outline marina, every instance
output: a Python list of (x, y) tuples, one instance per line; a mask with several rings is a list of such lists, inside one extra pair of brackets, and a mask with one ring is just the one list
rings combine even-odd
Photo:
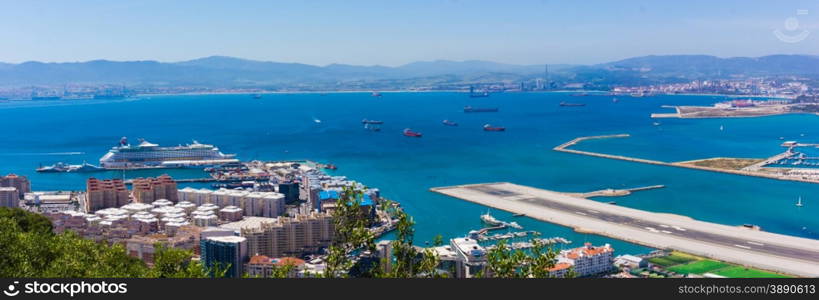
[(660, 249), (671, 249), (733, 263), (802, 276), (814, 277), (819, 275), (819, 240), (815, 240), (748, 229), (743, 226), (731, 226), (695, 220), (684, 216), (652, 212), (608, 204), (582, 198), (569, 196), (563, 193), (502, 182), (432, 188), (431, 191), (482, 205), (515, 213), (524, 213), (535, 219), (573, 228), (575, 231), (611, 237)]

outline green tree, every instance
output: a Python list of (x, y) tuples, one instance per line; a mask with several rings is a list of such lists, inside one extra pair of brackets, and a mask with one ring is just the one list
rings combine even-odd
[[(333, 212), (334, 239), (328, 250), (328, 255), (325, 261), (326, 265), (324, 276), (330, 278), (342, 277), (346, 276), (346, 272), (355, 264), (350, 256), (353, 251), (375, 251), (375, 235), (367, 228), (368, 220), (366, 213), (361, 208), (361, 201), (363, 197), (363, 191), (349, 187), (345, 187), (336, 202), (336, 206)], [(373, 272), (377, 272), (377, 265), (373, 266), (367, 266), (370, 272), (364, 272), (368, 274)]]
[[(510, 249), (505, 240), (498, 242), (494, 248), (488, 251), (487, 256), (487, 270), (482, 274), (500, 278), (547, 278), (552, 277), (549, 273), (549, 269), (555, 266), (556, 258), (558, 253), (552, 248), (546, 245), (539, 240), (534, 239), (532, 248), (527, 251)], [(572, 277), (574, 273), (570, 270), (569, 274), (565, 277)]]
[(49, 219), (39, 214), (31, 213), (19, 208), (0, 207), (0, 218), (9, 218), (15, 221), (22, 232), (33, 232), (45, 234), (52, 234), (52, 225)]

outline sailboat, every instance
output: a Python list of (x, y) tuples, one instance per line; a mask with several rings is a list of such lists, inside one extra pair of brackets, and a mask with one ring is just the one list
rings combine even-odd
[(798, 202), (796, 204), (797, 207), (802, 207), (803, 205), (801, 195), (798, 199)]

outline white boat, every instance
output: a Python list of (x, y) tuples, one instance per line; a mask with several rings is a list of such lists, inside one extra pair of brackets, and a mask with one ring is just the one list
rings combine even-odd
[(797, 207), (802, 207), (803, 205), (801, 195), (798, 199), (798, 202), (796, 204)]
[(482, 221), (487, 224), (491, 225), (496, 226), (502, 225), (503, 223), (492, 216), (490, 214), (488, 210), (487, 213), (480, 216), (481, 221)]

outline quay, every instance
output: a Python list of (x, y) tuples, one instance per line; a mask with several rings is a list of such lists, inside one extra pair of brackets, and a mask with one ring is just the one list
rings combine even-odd
[[(554, 151), (596, 157), (655, 165), (683, 168), (722, 173), (745, 176), (759, 177), (779, 180), (794, 181), (810, 183), (819, 183), (819, 178), (803, 177), (789, 176), (773, 173), (762, 172), (757, 169), (747, 169), (735, 170), (685, 164), (682, 162), (667, 162), (616, 155), (593, 152), (570, 149), (567, 148), (585, 140), (613, 138), (625, 138), (631, 136), (628, 134), (617, 134), (615, 135), (589, 136), (576, 138), (553, 148)], [(785, 152), (765, 160), (770, 161), (777, 158), (786, 157), (788, 152)]]
[(728, 262), (805, 277), (819, 277), (819, 240), (798, 237), (753, 230), (739, 226), (731, 226), (696, 220), (689, 217), (671, 214), (650, 212), (571, 196), (557, 192), (502, 182), (432, 188), (431, 191), (490, 207), (514, 213), (523, 213), (532, 218), (572, 228), (579, 232), (596, 234), (659, 249), (671, 249)]
[(664, 188), (664, 185), (651, 185), (653, 186), (648, 186), (632, 188), (622, 189), (607, 189), (589, 192), (583, 193), (567, 193), (568, 195), (573, 196), (585, 198), (596, 197), (614, 197), (625, 196), (629, 195), (634, 192), (656, 189)]

